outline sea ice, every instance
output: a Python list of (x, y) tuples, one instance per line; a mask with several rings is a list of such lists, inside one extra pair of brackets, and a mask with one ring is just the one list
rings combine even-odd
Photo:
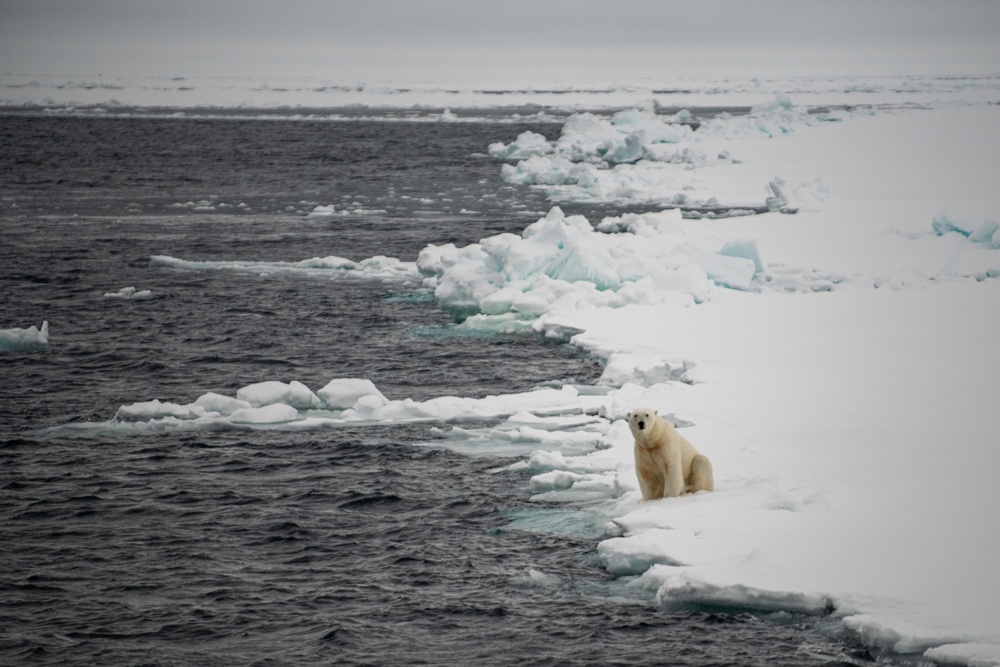
[[(478, 313), (494, 315), (513, 311), (527, 317), (537, 317), (558, 304), (589, 303), (595, 306), (618, 306), (627, 303), (661, 302), (664, 290), (687, 295), (700, 302), (708, 297), (709, 286), (705, 272), (688, 256), (698, 254), (698, 250), (679, 251), (670, 237), (662, 237), (657, 244), (634, 236), (625, 241), (597, 232), (583, 216), (567, 216), (556, 206), (543, 218), (526, 228), (522, 235), (502, 234), (463, 248), (452, 246), (430, 246), (420, 253), (416, 266), (434, 283), (436, 299), (442, 307), (460, 319)], [(713, 255), (704, 260), (722, 278), (735, 285), (742, 259)]]
[(230, 415), (240, 410), (251, 408), (253, 407), (249, 402), (242, 400), (226, 396), (212, 392), (209, 392), (196, 399), (194, 405), (201, 407), (207, 412), (214, 412), (223, 415)]
[(259, 407), (246, 408), (237, 410), (228, 417), (228, 421), (234, 424), (256, 424), (260, 425), (277, 424), (296, 421), (300, 418), (299, 411), (289, 405), (282, 403), (273, 403)]
[(168, 418), (183, 420), (193, 420), (206, 416), (207, 410), (202, 406), (197, 404), (187, 405), (181, 405), (169, 402), (162, 402), (156, 398), (150, 401), (134, 403), (126, 406), (122, 406), (117, 410), (114, 419), (123, 422), (146, 422)]
[(535, 156), (548, 154), (554, 151), (554, 145), (547, 140), (543, 135), (530, 131), (525, 131), (509, 144), (497, 143), (491, 144), (488, 149), (489, 155), (497, 159), (512, 160), (520, 160)]
[(950, 215), (943, 211), (936, 215), (932, 221), (932, 229), (939, 236), (952, 232), (960, 234), (973, 243), (980, 244), (986, 248), (1000, 249), (1000, 223), (988, 218), (978, 225), (973, 224)]
[(306, 216), (307, 219), (328, 219), (337, 215), (334, 205), (316, 205)]
[(151, 290), (138, 290), (133, 286), (132, 286), (122, 288), (116, 292), (108, 292), (103, 295), (106, 298), (112, 298), (132, 300), (147, 300), (153, 298), (153, 294)]
[[(635, 202), (717, 208), (742, 214), (747, 207), (760, 207), (761, 187), (746, 181), (741, 169), (723, 175), (717, 170), (742, 163), (727, 150), (713, 150), (726, 141), (782, 136), (814, 123), (806, 108), (793, 105), (786, 95), (780, 95), (772, 101), (755, 107), (748, 116), (722, 115), (705, 123), (696, 131), (679, 120), (687, 116), (665, 116), (649, 110), (628, 109), (604, 118), (592, 113), (579, 113), (568, 117), (556, 142), (534, 133), (524, 133), (509, 144), (491, 144), (490, 156), (510, 162), (501, 166), (501, 176), (509, 184), (544, 187), (554, 202), (630, 203)], [(826, 197), (825, 189), (816, 183), (786, 186), (777, 178), (768, 186), (767, 207), (792, 213), (799, 209), (791, 204), (793, 195), (816, 201)]]
[(192, 270), (225, 270), (264, 276), (269, 275), (288, 275), (308, 278), (329, 279), (377, 280), (391, 282), (413, 283), (420, 281), (421, 277), (415, 264), (383, 256), (376, 256), (356, 262), (338, 256), (316, 257), (294, 262), (273, 262), (226, 260), (194, 261), (160, 255), (150, 256), (150, 266), (158, 266)]
[(49, 327), (47, 321), (43, 321), (41, 328), (33, 326), (26, 329), (16, 328), (0, 330), (0, 351), (12, 352), (33, 351), (43, 349), (49, 344)]
[[(373, 385), (335, 380), (328, 399), (322, 390), (295, 409), (284, 382), (261, 409), (207, 395), (188, 406), (151, 402), (121, 407), (122, 421), (74, 425), (82, 434), (188, 428), (311, 428), (421, 420), (437, 422), (435, 445), (491, 456), (518, 455), (539, 513), (530, 520), (531, 530), (564, 531), (567, 512), (583, 510), (606, 516), (598, 553), (606, 564), (666, 607), (828, 614), (872, 648), (948, 664), (1000, 665), (996, 525), (1000, 375), (984, 350), (993, 349), (999, 325), (996, 230), (940, 215), (930, 231), (926, 221), (944, 206), (960, 206), (976, 220), (997, 216), (1000, 195), (987, 175), (999, 154), (996, 104), (887, 111), (817, 126), (782, 98), (750, 115), (706, 121), (698, 131), (706, 155), (739, 154), (741, 159), (681, 166), (645, 158), (633, 165), (602, 166), (600, 156), (636, 137), (641, 117), (613, 122), (580, 114), (551, 148), (528, 136), (520, 148), (557, 170), (569, 163), (583, 176), (615, 174), (623, 188), (662, 167), (674, 168), (689, 199), (718, 197), (728, 185), (710, 172), (740, 173), (758, 192), (794, 206), (799, 189), (774, 179), (774, 173), (821, 175), (832, 194), (821, 208), (804, 207), (792, 218), (771, 213), (745, 218), (687, 220), (674, 213), (622, 217), (593, 227), (556, 209), (520, 234), (498, 235), (467, 247), (429, 246), (410, 269), (433, 288), (446, 311), (528, 321), (534, 329), (607, 360), (605, 391), (589, 393), (570, 386), (500, 396), (387, 401)], [(674, 418), (716, 469), (716, 491), (650, 502), (640, 501), (625, 415), (637, 405), (649, 405)], [(705, 264), (719, 259), (739, 276), (752, 292), (710, 285)], [(246, 264), (243, 270), (259, 274), (283, 268)], [(793, 130), (794, 141), (761, 139)], [(670, 145), (641, 141), (647, 153)]]

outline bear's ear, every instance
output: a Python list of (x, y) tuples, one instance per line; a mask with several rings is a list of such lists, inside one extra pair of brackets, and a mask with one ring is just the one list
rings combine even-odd
[(658, 410), (654, 410), (654, 416), (659, 416)]

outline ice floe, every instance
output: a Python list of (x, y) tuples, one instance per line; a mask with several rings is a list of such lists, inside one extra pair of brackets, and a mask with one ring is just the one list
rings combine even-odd
[(150, 257), (150, 265), (191, 270), (221, 270), (265, 276), (270, 275), (282, 275), (321, 279), (343, 279), (376, 280), (394, 282), (420, 282), (421, 276), (414, 263), (383, 256), (377, 256), (356, 262), (345, 258), (333, 256), (311, 258), (295, 262), (282, 262), (219, 260), (195, 261), (160, 255)]
[(33, 325), (27, 328), (15, 328), (0, 330), (0, 352), (13, 352), (36, 351), (45, 348), (49, 342), (49, 328), (47, 320), (43, 322), (40, 328)]
[(104, 298), (131, 300), (147, 300), (151, 299), (155, 296), (152, 291), (147, 289), (139, 290), (132, 286), (122, 288), (117, 291), (104, 293)]

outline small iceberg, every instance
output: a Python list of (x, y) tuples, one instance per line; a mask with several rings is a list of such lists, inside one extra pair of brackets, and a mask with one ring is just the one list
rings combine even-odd
[(132, 286), (122, 288), (116, 292), (107, 292), (103, 294), (104, 298), (109, 298), (133, 300), (146, 300), (154, 298), (151, 290), (138, 290), (133, 286)]
[(32, 326), (26, 329), (16, 328), (0, 330), (0, 352), (12, 352), (35, 351), (42, 349), (49, 344), (49, 329), (47, 321), (43, 321), (40, 330), (37, 326)]

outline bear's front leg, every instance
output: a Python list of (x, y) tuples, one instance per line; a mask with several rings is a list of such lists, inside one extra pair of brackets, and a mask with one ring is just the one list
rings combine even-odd
[(677, 452), (675, 456), (668, 456), (665, 461), (663, 494), (662, 497), (677, 497), (683, 494), (685, 490), (685, 483), (680, 452)]

